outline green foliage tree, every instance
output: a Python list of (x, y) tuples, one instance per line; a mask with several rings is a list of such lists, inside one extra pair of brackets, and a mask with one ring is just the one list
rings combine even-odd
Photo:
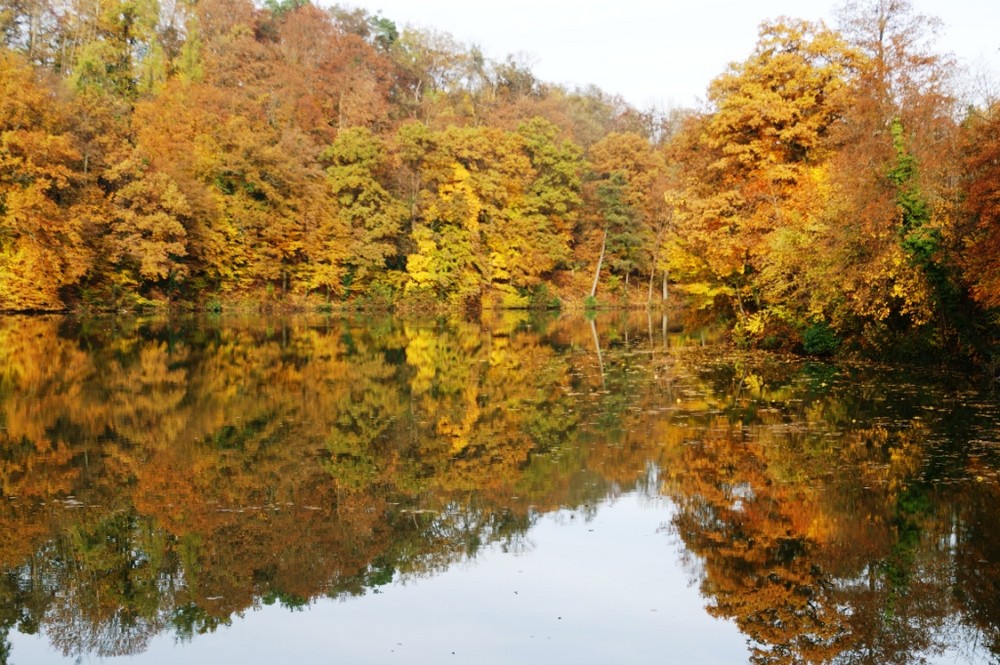
[(570, 140), (560, 140), (558, 127), (549, 121), (537, 116), (519, 126), (518, 132), (536, 175), (527, 192), (523, 206), (525, 214), (531, 217), (534, 235), (528, 238), (522, 251), (536, 251), (535, 257), (526, 261), (527, 267), (537, 271), (536, 279), (571, 261), (571, 251), (580, 221), (580, 211), (583, 204), (582, 191), (582, 179), (585, 166), (582, 149)]
[(624, 285), (627, 293), (629, 276), (640, 267), (640, 252), (645, 245), (638, 222), (638, 216), (635, 210), (625, 202), (626, 179), (622, 172), (618, 171), (612, 173), (608, 179), (598, 185), (597, 192), (601, 213), (605, 223), (603, 255), (608, 258), (612, 270), (624, 276)]
[[(588, 157), (594, 175), (596, 188), (592, 191), (593, 203), (599, 215), (591, 224), (600, 231), (602, 249), (597, 262), (601, 264), (601, 257), (606, 251), (613, 270), (624, 278), (625, 296), (628, 300), (628, 284), (633, 273), (651, 272), (656, 232), (664, 213), (664, 164), (661, 156), (644, 136), (634, 132), (612, 132), (589, 148)], [(597, 288), (592, 284), (592, 292)]]
[[(388, 170), (388, 157), (381, 140), (368, 129), (359, 127), (346, 130), (338, 134), (337, 138), (323, 156), (332, 163), (327, 169), (327, 177), (331, 191), (334, 212), (331, 220), (346, 237), (340, 237), (329, 228), (319, 228), (317, 242), (335, 251), (330, 243), (343, 242), (344, 285), (336, 285), (338, 291), (343, 287), (348, 292), (362, 292), (375, 281), (384, 279), (392, 259), (396, 257), (407, 211), (403, 204), (381, 184)], [(313, 284), (330, 288), (331, 284)]]

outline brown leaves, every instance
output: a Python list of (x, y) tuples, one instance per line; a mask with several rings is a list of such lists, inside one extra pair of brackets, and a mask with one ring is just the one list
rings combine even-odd
[(1000, 109), (995, 106), (988, 110), (986, 118), (972, 120), (972, 129), (966, 143), (966, 164), (967, 172), (965, 210), (969, 217), (963, 239), (966, 250), (963, 260), (973, 297), (986, 307), (1000, 307), (1000, 184)]

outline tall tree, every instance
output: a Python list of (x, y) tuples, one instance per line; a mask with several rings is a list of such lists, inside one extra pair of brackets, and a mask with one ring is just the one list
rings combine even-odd
[[(831, 320), (846, 333), (865, 337), (873, 348), (897, 347), (900, 340), (941, 346), (953, 327), (947, 313), (954, 298), (944, 266), (949, 262), (946, 243), (935, 240), (951, 237), (956, 157), (954, 99), (950, 92), (951, 58), (933, 53), (932, 44), (939, 21), (917, 14), (907, 0), (873, 0), (845, 5), (841, 18), (844, 34), (861, 54), (852, 89), (852, 102), (836, 132), (843, 145), (833, 162), (830, 175), (838, 228), (830, 233), (825, 251), (838, 259), (837, 285), (844, 298)], [(919, 244), (921, 257), (913, 254)]]
[(55, 94), (37, 81), (31, 67), (15, 54), (0, 49), (0, 309), (62, 309), (65, 305), (59, 290), (75, 283), (87, 271), (90, 261), (90, 249), (85, 242), (89, 228), (98, 219), (101, 205), (100, 195), (80, 174), (80, 155), (75, 149)]
[(801, 317), (822, 316), (822, 305), (814, 302), (807, 286), (817, 280), (806, 249), (822, 235), (824, 168), (835, 146), (830, 137), (844, 111), (852, 54), (838, 36), (821, 25), (803, 21), (782, 20), (762, 25), (758, 44), (750, 58), (713, 81), (708, 95), (716, 110), (691, 128), (699, 134), (686, 153), (690, 166), (680, 212), (686, 256), (681, 262), (695, 291), (712, 298), (725, 294), (739, 316), (739, 325), (752, 335), (762, 334), (766, 319), (781, 312), (768, 310), (792, 305)]
[(613, 271), (623, 277), (626, 297), (631, 274), (651, 269), (654, 229), (663, 207), (663, 194), (661, 177), (664, 166), (661, 155), (654, 150), (648, 139), (634, 132), (621, 133), (613, 132), (589, 148), (588, 155), (591, 167), (597, 179), (595, 192), (601, 218), (596, 221), (594, 230), (600, 233), (602, 252), (606, 252)]
[[(448, 297), (453, 304), (480, 304), (484, 295), (494, 287), (502, 293), (515, 294), (518, 287), (529, 286), (528, 276), (533, 272), (525, 263), (533, 256), (529, 234), (534, 232), (525, 210), (525, 196), (534, 175), (530, 160), (524, 152), (522, 138), (517, 134), (493, 128), (451, 128), (432, 134), (424, 140), (419, 211), (411, 234), (417, 250), (408, 256), (407, 270), (411, 278), (411, 289), (430, 289), (438, 295)], [(406, 131), (416, 139), (412, 130)]]
[(289, 118), (307, 132), (314, 133), (325, 143), (333, 140), (336, 130), (362, 125), (374, 130), (385, 125), (392, 67), (388, 57), (358, 35), (347, 32), (332, 20), (329, 14), (310, 4), (305, 5), (282, 15), (277, 33), (281, 70), (273, 85), (276, 95), (284, 99), (294, 117)]
[(57, 33), (60, 18), (56, 6), (47, 0), (1, 0), (0, 5), (0, 37), (2, 45), (22, 55), (29, 63), (41, 65), (52, 65), (58, 46)]
[[(343, 285), (348, 292), (362, 292), (374, 282), (384, 277), (389, 267), (388, 262), (399, 250), (400, 237), (407, 211), (404, 205), (383, 186), (382, 181), (386, 179), (388, 156), (381, 140), (367, 128), (355, 127), (341, 132), (324, 155), (331, 163), (327, 170), (327, 177), (332, 196), (334, 228), (319, 228), (320, 237), (313, 245), (326, 246), (332, 250), (333, 243), (342, 243), (340, 251), (345, 272), (342, 277)], [(341, 288), (341, 284), (333, 285), (325, 282), (319, 286)]]
[(973, 298), (987, 308), (1000, 308), (1000, 106), (994, 104), (983, 117), (975, 116), (970, 119), (966, 140), (964, 211), (967, 217), (962, 233), (966, 246), (962, 261), (965, 279), (970, 286)]
[(113, 210), (110, 232), (111, 257), (106, 257), (116, 264), (116, 275), (120, 283), (138, 285), (147, 284), (161, 284), (171, 289), (190, 273), (185, 258), (187, 254), (187, 229), (191, 224), (191, 208), (181, 190), (165, 172), (151, 170), (148, 159), (138, 149), (107, 171), (106, 176), (115, 188), (111, 198)]

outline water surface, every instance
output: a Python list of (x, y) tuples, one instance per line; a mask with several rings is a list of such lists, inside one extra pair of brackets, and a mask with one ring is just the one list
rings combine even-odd
[(0, 630), (6, 663), (131, 662), (242, 662), (476, 663), (995, 662), (1000, 656), (1000, 538), (997, 534), (1000, 416), (996, 394), (955, 373), (727, 352), (704, 336), (673, 333), (644, 315), (598, 318), (502, 316), (482, 322), (324, 319), (123, 321), (12, 317), (0, 320)]

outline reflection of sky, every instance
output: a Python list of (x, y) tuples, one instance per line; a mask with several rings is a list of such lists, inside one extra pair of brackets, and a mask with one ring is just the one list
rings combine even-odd
[[(83, 663), (195, 664), (242, 663), (446, 664), (475, 662), (479, 665), (507, 663), (746, 663), (746, 643), (733, 624), (713, 619), (703, 610), (705, 603), (682, 566), (676, 539), (658, 530), (671, 520), (671, 504), (631, 495), (601, 507), (591, 521), (567, 511), (541, 518), (527, 536), (527, 545), (518, 553), (484, 550), (474, 561), (453, 567), (436, 576), (383, 587), (380, 592), (342, 601), (322, 600), (297, 613), (274, 605), (235, 618), (232, 626), (178, 645), (171, 633), (153, 639), (147, 652), (131, 658), (112, 659), (82, 658)], [(46, 638), (12, 635), (12, 664), (25, 665), (73, 662), (51, 653)]]

